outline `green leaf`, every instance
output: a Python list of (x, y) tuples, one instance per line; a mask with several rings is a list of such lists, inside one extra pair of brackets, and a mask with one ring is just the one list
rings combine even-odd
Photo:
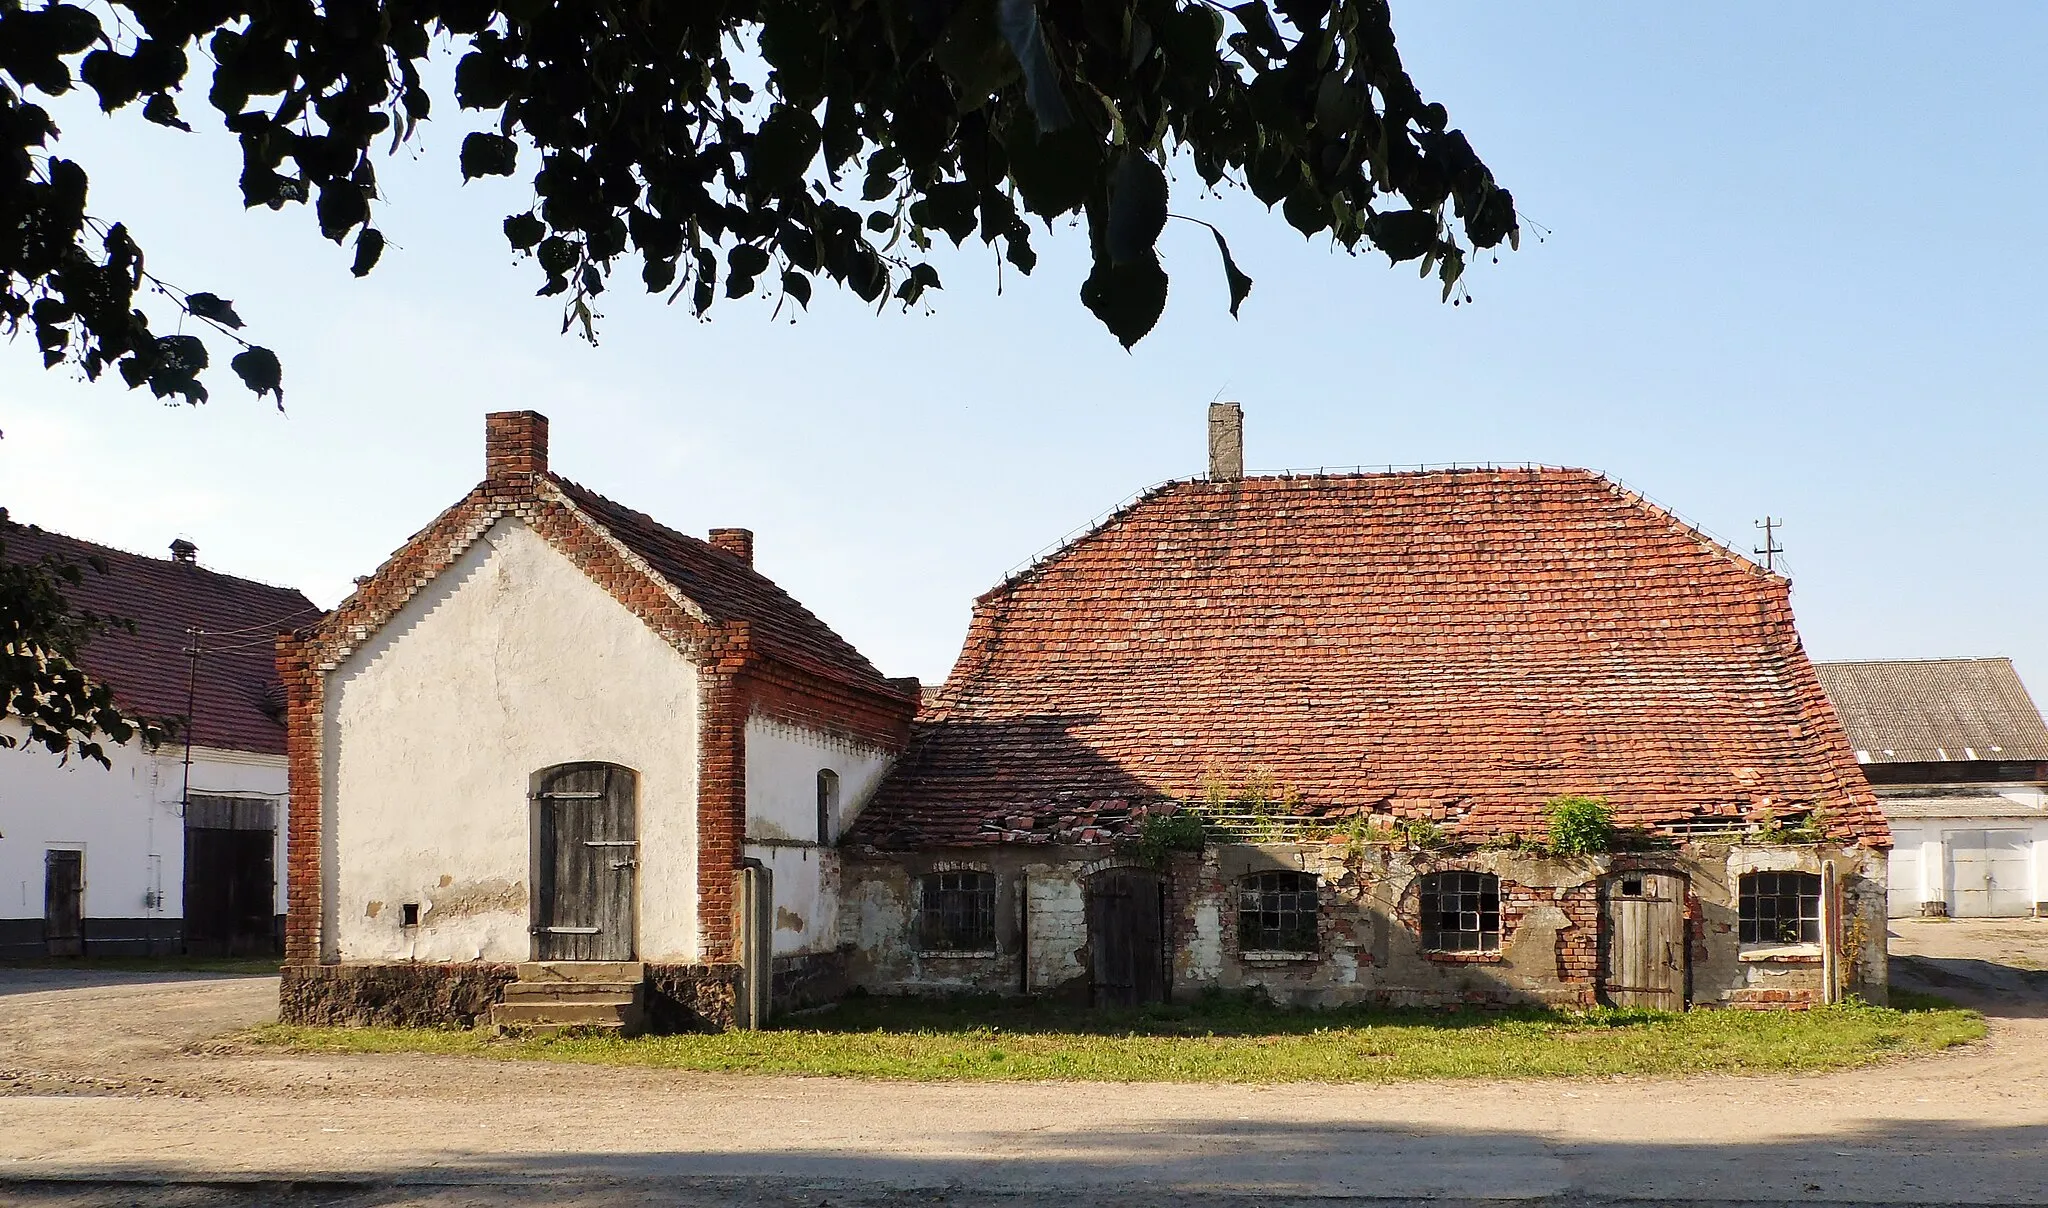
[(1060, 75), (1044, 37), (1035, 0), (998, 0), (998, 23), (1026, 81), (1026, 99), (1039, 132), (1049, 133), (1065, 129), (1074, 121), (1062, 91)]
[(786, 270), (782, 275), (782, 281), (785, 292), (807, 310), (812, 294), (812, 285), (808, 276), (794, 270)]
[(482, 132), (473, 132), (465, 137), (460, 154), (461, 170), (465, 181), (486, 176), (511, 176), (516, 169), (517, 147), (512, 140), (504, 136)]
[(546, 225), (541, 219), (530, 213), (509, 216), (504, 220), (503, 231), (511, 246), (521, 250), (530, 249), (546, 235)]
[(1078, 125), (1043, 136), (1031, 130), (1028, 122), (1012, 123), (1005, 142), (1011, 176), (1030, 211), (1047, 218), (1077, 210), (1096, 188), (1104, 173), (1104, 148), (1099, 136)]
[(1250, 292), (1253, 284), (1252, 279), (1241, 271), (1235, 262), (1222, 232), (1212, 227), (1211, 229), (1221, 257), (1230, 295), (1230, 313), (1234, 318), (1238, 316), (1240, 305)]
[(352, 274), (358, 278), (368, 275), (378, 261), (385, 246), (385, 239), (380, 231), (366, 226), (357, 236), (356, 251), (351, 268)]
[(1121, 265), (1156, 258), (1155, 246), (1166, 221), (1168, 209), (1168, 184), (1162, 168), (1141, 152), (1126, 148), (1111, 176), (1106, 240), (1111, 263)]
[(260, 396), (273, 395), (282, 407), (281, 366), (275, 354), (266, 348), (252, 347), (232, 358), (230, 365), (246, 387)]
[(1099, 260), (1080, 290), (1082, 301), (1128, 350), (1153, 329), (1163, 312), (1168, 292), (1168, 278), (1155, 258), (1118, 265)]
[(190, 294), (186, 299), (186, 309), (195, 316), (231, 329), (240, 329), (244, 323), (236, 313), (231, 302), (208, 292)]

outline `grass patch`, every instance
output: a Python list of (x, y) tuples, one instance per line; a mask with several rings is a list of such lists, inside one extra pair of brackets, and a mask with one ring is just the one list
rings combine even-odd
[(282, 963), (279, 957), (192, 957), (170, 955), (162, 956), (52, 958), (40, 957), (0, 962), (0, 971), (11, 968), (23, 969), (158, 973), (187, 972), (264, 976), (278, 976)]
[(252, 1041), (298, 1051), (443, 1054), (639, 1066), (699, 1072), (836, 1076), (904, 1080), (1030, 1080), (1286, 1082), (1827, 1071), (1946, 1048), (1982, 1038), (1984, 1023), (1975, 1012), (1914, 1002), (1903, 1009), (1851, 1005), (1804, 1012), (1697, 1011), (1679, 1015), (1635, 1010), (1464, 1012), (1357, 1009), (1300, 1012), (1237, 999), (1213, 998), (1202, 1002), (1123, 1012), (1094, 1012), (1030, 1002), (967, 999), (933, 1002), (859, 998), (760, 1032), (616, 1039), (598, 1035), (498, 1040), (481, 1031), (270, 1026), (248, 1035)]

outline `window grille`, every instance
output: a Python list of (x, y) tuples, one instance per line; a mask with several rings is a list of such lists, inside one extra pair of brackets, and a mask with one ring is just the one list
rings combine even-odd
[(1818, 943), (1821, 937), (1820, 922), (1821, 879), (1817, 874), (1789, 872), (1762, 872), (1742, 875), (1739, 885), (1739, 942), (1745, 944), (1777, 944)]
[(1443, 952), (1498, 952), (1501, 942), (1499, 879), (1495, 874), (1480, 872), (1449, 872), (1426, 875), (1421, 882), (1420, 905), (1424, 949)]
[(921, 881), (919, 939), (921, 948), (928, 951), (991, 951), (996, 947), (994, 926), (996, 882), (992, 873), (976, 871), (949, 871), (926, 874)]
[(1314, 952), (1318, 947), (1318, 878), (1310, 874), (1290, 872), (1267, 872), (1248, 875), (1240, 884), (1239, 951)]

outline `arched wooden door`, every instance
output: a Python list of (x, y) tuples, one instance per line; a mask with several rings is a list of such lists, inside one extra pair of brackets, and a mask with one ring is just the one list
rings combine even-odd
[(637, 776), (631, 769), (600, 762), (557, 765), (532, 774), (529, 793), (534, 805), (534, 959), (544, 961), (627, 961), (635, 958), (637, 901)]
[(1166, 1000), (1165, 891), (1161, 877), (1144, 869), (1110, 869), (1092, 876), (1085, 885), (1090, 962), (1091, 1002), (1097, 1006), (1132, 1006)]
[(1602, 883), (1602, 947), (1604, 951), (1602, 997), (1610, 1006), (1685, 1011), (1688, 995), (1688, 948), (1685, 917), (1685, 879), (1676, 873), (1643, 871), (1616, 873)]

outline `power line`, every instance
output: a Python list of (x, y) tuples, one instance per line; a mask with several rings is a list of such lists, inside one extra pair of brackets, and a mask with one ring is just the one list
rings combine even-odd
[(1784, 523), (1783, 519), (1767, 516), (1762, 520), (1754, 523), (1754, 527), (1763, 531), (1765, 538), (1763, 547), (1753, 549), (1754, 553), (1764, 557), (1766, 571), (1775, 573), (1778, 556), (1785, 552), (1784, 547), (1776, 541), (1775, 533)]

